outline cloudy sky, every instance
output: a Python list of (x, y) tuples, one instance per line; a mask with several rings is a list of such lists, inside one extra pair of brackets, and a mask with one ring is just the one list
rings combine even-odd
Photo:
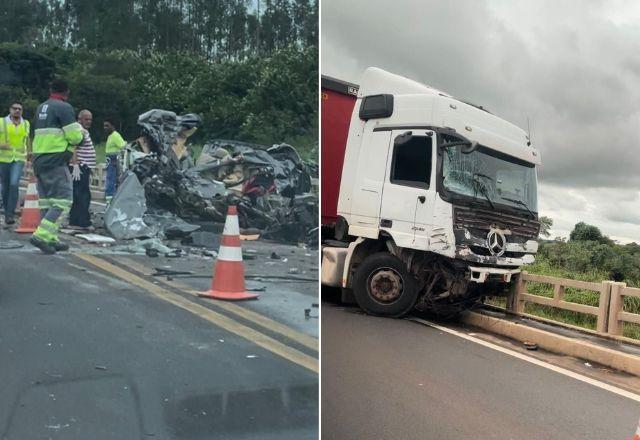
[(597, 225), (607, 235), (622, 242), (640, 241), (640, 2), (628, 1), (469, 0), (321, 0), (321, 68), (323, 74), (357, 83), (364, 67), (375, 66), (406, 76), (483, 106), (495, 114), (525, 129), (529, 118), (534, 146), (540, 150), (543, 162), (539, 172), (539, 213), (553, 218), (552, 236), (567, 236), (578, 220)]

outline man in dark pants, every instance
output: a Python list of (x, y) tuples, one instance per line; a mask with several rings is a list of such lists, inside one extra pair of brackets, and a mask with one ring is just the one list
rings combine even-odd
[(35, 117), (35, 135), (33, 143), (33, 168), (38, 181), (39, 205), (43, 214), (40, 224), (32, 236), (30, 242), (47, 254), (53, 254), (57, 251), (68, 249), (68, 245), (59, 241), (58, 235), (59, 225), (62, 215), (68, 212), (72, 202), (72, 178), (68, 167), (70, 162), (75, 162), (74, 151), (74, 146), (79, 144), (83, 138), (80, 124), (76, 121), (73, 108), (67, 101), (69, 92), (67, 82), (57, 79), (50, 84), (50, 96), (48, 100), (38, 106)]
[(106, 169), (105, 190), (105, 196), (107, 203), (110, 203), (117, 190), (120, 172), (120, 169), (118, 161), (118, 154), (122, 148), (126, 145), (126, 141), (122, 137), (118, 131), (116, 131), (114, 121), (111, 119), (105, 119), (103, 127), (105, 132), (108, 135), (105, 147), (107, 167)]
[(30, 130), (30, 123), (22, 117), (23, 107), (20, 102), (14, 101), (10, 108), (10, 113), (7, 117), (0, 120), (0, 185), (2, 189), (1, 193), (5, 211), (5, 223), (8, 225), (15, 223), (15, 211), (18, 201), (20, 180), (25, 162), (28, 158), (31, 149)]
[(92, 113), (88, 110), (84, 109), (79, 112), (78, 117), (78, 122), (82, 127), (83, 139), (81, 144), (77, 146), (76, 153), (77, 164), (70, 167), (73, 179), (73, 201), (69, 215), (69, 226), (73, 229), (85, 231), (94, 231), (91, 223), (90, 208), (91, 198), (90, 183), (91, 171), (96, 167), (96, 153), (88, 130), (92, 124)]

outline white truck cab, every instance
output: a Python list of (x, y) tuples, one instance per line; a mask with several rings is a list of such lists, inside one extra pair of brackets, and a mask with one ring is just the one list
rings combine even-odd
[[(483, 295), (500, 293), (523, 265), (533, 263), (539, 229), (537, 214), (537, 166), (541, 164), (539, 152), (531, 146), (528, 136), (523, 130), (479, 107), (460, 101), (441, 91), (377, 68), (369, 68), (364, 73), (351, 119), (345, 151), (337, 210), (338, 220), (335, 226), (335, 238), (350, 243), (347, 247), (323, 247), (323, 282), (353, 289), (357, 303), (369, 313), (396, 316), (404, 314), (416, 306), (443, 313), (456, 312), (469, 306)], [(342, 272), (340, 278), (333, 274), (334, 270)]]

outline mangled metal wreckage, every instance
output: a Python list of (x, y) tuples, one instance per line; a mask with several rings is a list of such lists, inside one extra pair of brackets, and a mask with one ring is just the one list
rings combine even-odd
[[(318, 197), (312, 190), (312, 179), (317, 179), (318, 165), (304, 162), (292, 146), (283, 144), (270, 147), (238, 141), (216, 140), (206, 143), (195, 165), (186, 144), (188, 138), (196, 131), (201, 120), (197, 115), (187, 114), (180, 116), (166, 110), (151, 110), (139, 116), (138, 123), (142, 132), (140, 137), (125, 147), (120, 155), (123, 180), (137, 180), (144, 191), (144, 207), (137, 206), (134, 211), (138, 214), (147, 210), (155, 213), (168, 211), (187, 221), (203, 221), (224, 223), (228, 204), (237, 204), (241, 229), (258, 229), (263, 237), (285, 242), (313, 241), (317, 233)], [(122, 223), (124, 214), (122, 209), (118, 209), (118, 200), (126, 198), (122, 191), (140, 191), (135, 182), (120, 187), (107, 213), (107, 227), (117, 219), (117, 223)], [(143, 230), (142, 235), (149, 234), (142, 224), (133, 228), (127, 239)]]

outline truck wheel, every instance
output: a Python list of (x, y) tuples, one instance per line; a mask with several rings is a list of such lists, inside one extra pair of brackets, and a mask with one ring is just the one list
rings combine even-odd
[(417, 283), (414, 277), (407, 271), (403, 262), (396, 257), (386, 252), (381, 252), (369, 256), (357, 267), (353, 281), (353, 289), (356, 302), (366, 312), (373, 315), (395, 317), (401, 317), (410, 311), (414, 306), (418, 296)]

